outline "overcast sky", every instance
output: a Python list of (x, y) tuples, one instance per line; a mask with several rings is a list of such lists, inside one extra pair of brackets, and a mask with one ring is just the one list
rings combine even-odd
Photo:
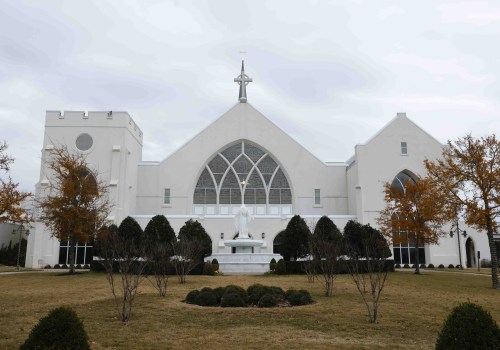
[(101, 0), (97, 1), (44, 1), (0, 0), (0, 139), (9, 142), (9, 153), (17, 159), (11, 174), (23, 189), (31, 190), (38, 180), (46, 110), (105, 110), (128, 111), (144, 132), (143, 160), (162, 160), (234, 105), (238, 97), (238, 86), (233, 81), (240, 71), (240, 51), (244, 50), (246, 73), (255, 80), (247, 88), (249, 102), (323, 161), (344, 161), (352, 155), (355, 143), (363, 143), (401, 111), (441, 142), (471, 133), (476, 136), (500, 132), (500, 1), (339, 1), (166, 1)]

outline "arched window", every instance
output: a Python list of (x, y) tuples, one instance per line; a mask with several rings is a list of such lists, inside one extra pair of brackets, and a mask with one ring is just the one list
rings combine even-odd
[[(400, 242), (402, 243), (393, 244), (393, 256), (396, 264), (415, 264), (414, 258), (415, 250), (415, 242), (411, 239), (412, 235), (408, 235), (406, 231), (399, 230), (398, 228), (393, 228), (393, 242)], [(418, 177), (408, 170), (404, 170), (395, 177), (391, 184), (391, 190), (393, 193), (399, 191), (406, 193), (406, 188), (407, 184), (413, 184), (418, 181)], [(422, 265), (426, 263), (425, 256), (425, 247), (418, 247), (419, 261)], [(398, 212), (392, 215), (398, 216)]]
[(244, 203), (255, 214), (291, 214), (292, 197), (289, 183), (279, 164), (266, 152), (257, 146), (245, 141), (241, 141), (226, 148), (217, 154), (207, 163), (198, 180), (194, 192), (193, 201), (195, 214), (233, 214), (233, 208), (237, 208)]

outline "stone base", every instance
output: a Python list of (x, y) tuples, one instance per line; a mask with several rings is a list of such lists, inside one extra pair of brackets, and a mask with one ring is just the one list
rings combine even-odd
[(222, 273), (230, 275), (233, 274), (261, 274), (269, 272), (269, 265), (273, 257), (277, 261), (283, 258), (281, 255), (277, 254), (255, 253), (257, 254), (247, 253), (237, 253), (233, 254), (225, 253), (220, 254), (214, 254), (211, 256), (205, 258), (205, 261), (211, 261), (215, 258), (219, 263), (219, 269)]

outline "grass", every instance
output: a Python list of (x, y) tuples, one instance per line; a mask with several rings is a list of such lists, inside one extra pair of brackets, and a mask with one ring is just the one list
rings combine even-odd
[[(368, 324), (366, 317), (366, 311), (349, 276), (339, 276), (335, 281), (333, 298), (323, 297), (321, 282), (308, 283), (305, 276), (188, 276), (187, 283), (181, 286), (173, 276), (170, 281), (166, 298), (160, 298), (147, 280), (142, 284), (134, 306), (132, 319), (126, 326), (117, 320), (115, 306), (104, 274), (86, 273), (70, 276), (59, 273), (26, 273), (0, 276), (0, 349), (18, 348), (28, 335), (31, 328), (53, 308), (63, 305), (72, 307), (83, 321), (91, 342), (92, 349), (240, 349), (323, 349), (329, 347), (340, 349), (432, 349), (441, 324), (453, 307), (467, 300), (481, 305), (490, 312), (496, 321), (500, 323), (500, 292), (491, 289), (491, 279), (484, 276), (467, 274), (424, 273), (420, 276), (399, 272), (391, 273), (380, 303), (380, 319), (378, 324)], [(205, 308), (180, 302), (190, 290), (235, 284), (245, 287), (257, 282), (284, 288), (303, 288), (310, 291), (317, 303), (303, 307), (265, 309), (251, 308), (234, 309), (226, 308)]]

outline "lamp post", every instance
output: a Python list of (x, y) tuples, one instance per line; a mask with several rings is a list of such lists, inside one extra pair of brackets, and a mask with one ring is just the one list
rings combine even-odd
[(458, 241), (459, 261), (459, 269), (463, 269), (461, 251), (460, 235), (463, 235), (464, 238), (468, 237), (467, 236), (467, 234), (465, 230), (461, 230), (460, 231), (458, 219), (456, 222), (457, 223), (453, 223), (450, 229), (450, 236), (452, 239), (455, 233), (456, 233)]
[(29, 234), (29, 230), (26, 230), (23, 224), (22, 224), (16, 229), (14, 229), (12, 233), (14, 234), (19, 233), (18, 249), (17, 260), (16, 270), (19, 271), (20, 269), (20, 256), (21, 250), (22, 238), (24, 234)]

